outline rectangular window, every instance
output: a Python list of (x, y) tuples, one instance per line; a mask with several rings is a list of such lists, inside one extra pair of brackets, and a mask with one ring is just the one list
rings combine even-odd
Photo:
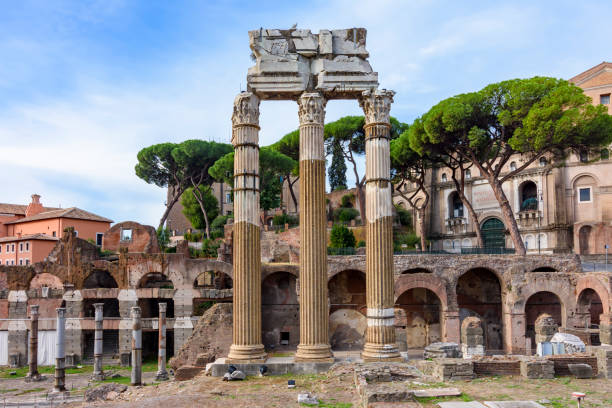
[(122, 229), (121, 232), (121, 241), (131, 241), (132, 237), (132, 229)]
[(9, 253), (10, 251), (10, 244), (6, 244), (6, 253)]
[(9, 260), (6, 260), (5, 264), (6, 262), (6, 265), (9, 265)]
[(15, 251), (15, 244), (11, 244), (11, 252), (14, 253)]
[(78, 237), (78, 232), (79, 231), (75, 230), (74, 229), (75, 237)]
[(26, 259), (25, 262), (26, 265), (29, 265), (30, 264), (30, 260), (28, 259)]
[(19, 265), (22, 266), (23, 264), (23, 259), (19, 259)]
[(0, 254), (2, 251), (2, 245), (0, 245)]
[(15, 265), (15, 261), (13, 260), (11, 260), (11, 265)]
[(103, 233), (96, 233), (96, 245), (98, 246), (102, 246), (103, 238)]
[(231, 193), (226, 193), (226, 203), (230, 203), (232, 202), (231, 199)]
[(604, 95), (600, 95), (600, 104), (607, 105), (611, 104), (610, 103), (610, 94), (602, 94)]
[(56, 231), (53, 231), (52, 234), (53, 237), (56, 237)]
[(587, 188), (579, 188), (578, 190), (579, 198), (579, 202), (591, 202), (591, 188), (589, 187), (585, 187)]
[(26, 246), (25, 249), (26, 247), (26, 252), (29, 252), (29, 242), (26, 242), (25, 246), (26, 244)]
[(19, 251), (20, 253), (23, 252), (23, 242), (19, 243)]

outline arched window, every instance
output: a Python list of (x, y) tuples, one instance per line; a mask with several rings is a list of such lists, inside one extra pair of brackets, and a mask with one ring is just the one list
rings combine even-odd
[(515, 163), (514, 161), (510, 163), (510, 171), (515, 171), (517, 167), (516, 165), (516, 161)]
[(465, 171), (465, 177), (466, 179), (470, 179), (471, 177), (471, 172), (469, 169)]
[(585, 150), (581, 150), (579, 153), (579, 158), (580, 162), (588, 162), (589, 158), (588, 157), (588, 152)]
[(538, 210), (537, 188), (536, 184), (532, 181), (525, 181), (520, 187), (520, 196), (521, 200), (520, 211), (534, 210)]
[(443, 173), (441, 177), (441, 181), (444, 182), (448, 181), (447, 180), (447, 176), (446, 173)]
[(452, 218), (458, 218), (463, 217), (464, 211), (463, 204), (457, 192), (456, 191), (451, 194), (449, 201), (450, 206), (449, 207), (450, 212), (449, 213), (449, 217)]
[(544, 157), (540, 157), (539, 161), (539, 165), (542, 167), (546, 166), (548, 163), (547, 164), (547, 159)]

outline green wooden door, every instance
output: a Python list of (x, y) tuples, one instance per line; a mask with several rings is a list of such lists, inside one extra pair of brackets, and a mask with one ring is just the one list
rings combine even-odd
[(502, 221), (496, 218), (490, 218), (483, 223), (481, 229), (483, 237), (484, 244), (486, 248), (501, 248), (505, 247), (505, 229), (504, 225)]

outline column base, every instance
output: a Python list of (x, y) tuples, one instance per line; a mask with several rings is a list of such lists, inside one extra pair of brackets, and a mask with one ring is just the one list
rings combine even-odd
[(167, 371), (158, 371), (156, 374), (155, 380), (158, 381), (165, 381), (169, 380), (169, 376)]
[(294, 362), (334, 362), (334, 358), (331, 349), (330, 345), (326, 344), (319, 344), (315, 345), (297, 345), (297, 351), (294, 357)]
[(106, 377), (104, 373), (95, 373), (91, 375), (91, 380), (96, 381), (103, 381)]
[(27, 382), (37, 382), (46, 380), (46, 377), (38, 373), (31, 375), (28, 373), (25, 378), (24, 381)]
[(396, 344), (370, 344), (366, 343), (361, 356), (364, 362), (403, 362), (404, 358), (400, 354), (398, 348)]
[(229, 351), (228, 356), (226, 359), (226, 363), (234, 364), (257, 363), (263, 363), (267, 359), (267, 355), (262, 344), (254, 345), (236, 345), (232, 344)]

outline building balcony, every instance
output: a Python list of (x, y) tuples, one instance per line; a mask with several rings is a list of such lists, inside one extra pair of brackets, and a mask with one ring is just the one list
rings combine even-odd
[(467, 228), (467, 219), (464, 217), (450, 217), (445, 220), (448, 234), (456, 234), (465, 233)]
[(532, 228), (538, 226), (541, 221), (542, 215), (540, 211), (536, 209), (525, 209), (518, 212), (517, 215), (517, 219), (519, 227), (526, 228)]

